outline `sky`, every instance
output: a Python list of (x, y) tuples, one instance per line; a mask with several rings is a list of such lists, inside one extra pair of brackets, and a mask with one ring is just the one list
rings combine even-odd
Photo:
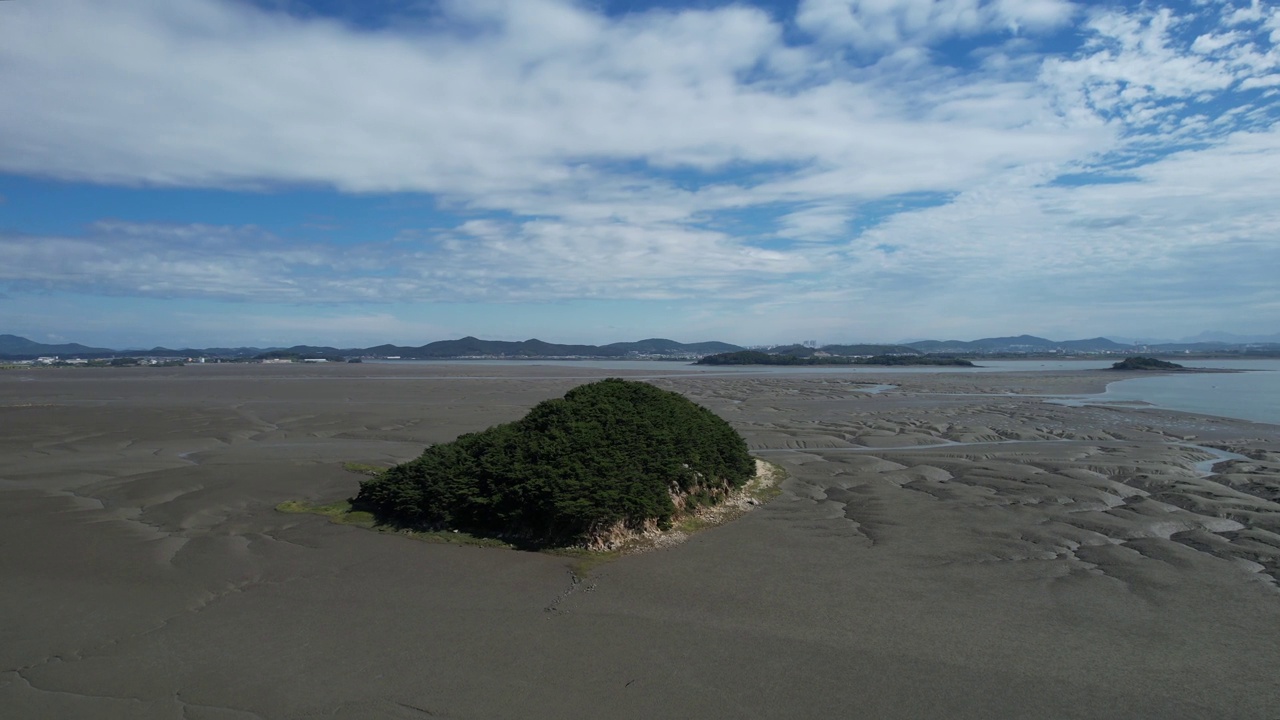
[(1098, 336), (1180, 338), (1206, 331), (1272, 335), (1280, 323), (1280, 6), (1259, 2), (1086, 3), (1063, 0), (320, 0), (8, 0), (0, 3), (0, 330), (39, 341), (129, 347), (421, 344), (472, 335), (488, 339), (602, 343), (655, 337), (748, 344), (963, 339), (1029, 333), (1060, 340)]

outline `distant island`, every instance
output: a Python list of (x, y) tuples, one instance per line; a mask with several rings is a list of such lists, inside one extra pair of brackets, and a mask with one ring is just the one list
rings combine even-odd
[(1111, 369), (1116, 370), (1182, 370), (1187, 368), (1182, 365), (1149, 357), (1137, 356), (1133, 356), (1125, 359), (1119, 362), (1114, 363)]
[(866, 357), (851, 357), (834, 355), (799, 357), (794, 355), (770, 353), (755, 351), (737, 351), (707, 356), (698, 360), (696, 365), (758, 365), (803, 366), (833, 365), (896, 366), (950, 366), (975, 367), (972, 362), (965, 359), (947, 356), (907, 355), (878, 355)]
[(756, 467), (745, 442), (727, 422), (681, 395), (642, 382), (608, 379), (576, 387), (561, 398), (541, 402), (520, 420), (427, 448), (419, 458), (389, 469), (363, 482), (350, 507), (373, 514), (380, 523), (418, 530), (456, 530), (530, 547), (579, 546), (604, 550), (644, 531), (670, 528), (674, 520), (701, 507), (717, 505), (755, 477)]

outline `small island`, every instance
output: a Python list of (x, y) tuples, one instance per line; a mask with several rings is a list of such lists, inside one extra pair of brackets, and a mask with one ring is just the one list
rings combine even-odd
[(755, 477), (757, 468), (744, 440), (726, 421), (681, 395), (645, 383), (612, 378), (576, 387), (561, 398), (540, 402), (522, 419), (427, 448), (420, 457), (389, 469), (364, 482), (351, 504), (353, 510), (371, 512), (379, 523), (413, 530), (454, 530), (532, 548), (573, 547), (608, 550), (641, 533), (671, 528), (674, 520), (721, 503)]
[(1187, 368), (1179, 364), (1148, 357), (1138, 356), (1133, 356), (1127, 358), (1122, 361), (1114, 363), (1111, 369), (1116, 370), (1128, 371), (1135, 370), (1183, 370)]
[(706, 356), (697, 361), (697, 365), (765, 365), (788, 366), (851, 365), (876, 366), (951, 366), (974, 367), (973, 363), (966, 359), (948, 356), (902, 355), (879, 355), (867, 357), (827, 356), (816, 356), (802, 357), (786, 354), (778, 354), (747, 350)]

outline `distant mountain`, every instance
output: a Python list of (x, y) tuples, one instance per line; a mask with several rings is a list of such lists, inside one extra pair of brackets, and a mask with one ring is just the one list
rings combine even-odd
[(801, 358), (819, 356), (823, 354), (839, 356), (875, 356), (882, 355), (895, 356), (929, 354), (1039, 354), (1061, 352), (1121, 352), (1130, 348), (1105, 338), (1063, 341), (1055, 341), (1031, 335), (988, 338), (971, 341), (947, 340), (923, 340), (899, 344), (839, 344), (827, 345), (817, 348), (804, 345), (775, 346), (767, 351), (771, 354), (786, 355)]
[[(367, 357), (399, 357), (405, 359), (496, 358), (695, 358), (744, 350), (739, 346), (722, 342), (682, 343), (661, 337), (632, 342), (617, 342), (601, 346), (551, 343), (535, 339), (520, 341), (491, 341), (469, 336), (455, 340), (442, 340), (415, 347), (386, 344), (365, 348), (339, 348), (327, 346), (296, 345), (288, 348), (232, 348), (121, 350), (89, 347), (81, 344), (42, 344), (14, 335), (0, 335), (0, 358), (29, 359), (43, 356), (76, 357), (89, 359), (119, 356), (154, 357), (254, 358), (259, 356), (344, 358)], [(827, 355), (851, 357), (938, 354), (965, 355), (995, 355), (1109, 353), (1143, 352), (1152, 353), (1279, 353), (1280, 342), (1265, 342), (1270, 336), (1229, 336), (1250, 339), (1243, 343), (1207, 340), (1153, 344), (1124, 344), (1104, 337), (1076, 340), (1056, 341), (1030, 335), (963, 340), (923, 340), (900, 344), (833, 344), (817, 348), (801, 344), (771, 347), (768, 353), (803, 358)], [(1225, 334), (1202, 333), (1203, 337)]]
[(437, 341), (417, 348), (403, 348), (400, 353), (401, 357), (422, 359), (435, 358), (479, 357), (516, 357), (579, 356), (595, 354), (596, 346), (576, 345), (561, 345), (549, 343), (535, 339), (515, 342), (509, 341), (488, 341), (469, 336), (456, 340)]
[(1103, 337), (1098, 337), (1090, 339), (1065, 341), (1058, 343), (1058, 346), (1064, 349), (1082, 352), (1095, 352), (1102, 351), (1121, 352), (1133, 349), (1128, 345), (1119, 343)]
[(686, 356), (703, 355), (740, 350), (739, 346), (718, 342), (708, 342), (687, 344), (661, 338), (615, 343), (603, 346), (550, 343), (535, 339), (515, 342), (509, 341), (488, 341), (469, 336), (458, 340), (438, 341), (416, 348), (385, 346), (369, 349), (380, 351), (388, 349), (387, 354), (408, 358), (495, 357), (616, 357), (639, 356)]
[(970, 341), (938, 341), (930, 340), (908, 343), (907, 345), (922, 352), (934, 353), (1022, 354), (1027, 353), (1074, 352), (1121, 352), (1132, 348), (1101, 337), (1081, 340), (1055, 341), (1031, 335), (989, 338)]
[(286, 348), (217, 348), (176, 350), (160, 347), (149, 350), (121, 351), (103, 348), (93, 348), (77, 344), (45, 345), (12, 335), (1, 335), (0, 340), (0, 356), (18, 359), (52, 356), (102, 357), (126, 354), (136, 357), (182, 356), (189, 357), (252, 357), (268, 353), (276, 356), (333, 357), (400, 357), (406, 359), (441, 359), (471, 357), (497, 357), (520, 358), (557, 357), (623, 358), (628, 357), (699, 357), (717, 353), (741, 350), (740, 346), (719, 342), (682, 343), (668, 339), (654, 338), (633, 342), (620, 342), (603, 346), (550, 343), (536, 339), (515, 342), (483, 340), (470, 336), (455, 340), (438, 341), (417, 347), (384, 344), (368, 348), (338, 348), (327, 346), (296, 345)]
[(48, 344), (38, 343), (22, 337), (9, 334), (0, 335), (0, 355), (17, 358), (48, 356), (77, 355), (109, 353), (114, 352), (108, 349), (88, 347), (77, 343), (59, 344)]
[(738, 346), (716, 341), (684, 344), (669, 339), (655, 338), (633, 342), (620, 342), (603, 346), (599, 349), (626, 355), (631, 354), (652, 355), (715, 354), (725, 352), (733, 352), (743, 349)]
[(921, 350), (904, 345), (870, 344), (836, 344), (819, 347), (811, 347), (797, 344), (770, 348), (768, 354), (783, 355), (800, 358), (821, 357), (820, 353), (828, 355), (850, 357), (858, 357), (888, 355), (917, 355), (922, 354)]
[(1180, 353), (1205, 353), (1251, 351), (1275, 352), (1280, 349), (1280, 342), (1260, 342), (1238, 343), (1216, 342), (1166, 342), (1155, 344), (1140, 344), (1134, 350), (1145, 352)]
[(247, 347), (225, 348), (220, 347), (202, 348), (187, 348), (175, 349), (158, 346), (151, 349), (131, 349), (106, 351), (113, 355), (119, 355), (137, 357), (251, 357), (270, 351), (280, 350), (280, 348), (267, 348)]
[(601, 346), (551, 343), (535, 339), (520, 341), (490, 341), (468, 336), (455, 340), (436, 341), (417, 347), (386, 344), (360, 349), (343, 349), (313, 346), (297, 346), (276, 350), (280, 353), (320, 357), (336, 356), (398, 357), (404, 359), (436, 359), (488, 357), (520, 358), (565, 357), (615, 358), (647, 356), (691, 357), (740, 350), (739, 346), (719, 342), (685, 343), (657, 338), (631, 342), (622, 342)]
[(150, 352), (156, 355), (179, 355), (196, 356), (200, 354), (217, 357), (251, 357), (266, 352), (280, 349), (275, 347), (267, 348), (246, 347), (228, 348), (214, 348), (174, 350), (158, 347)]
[(1162, 347), (1166, 346), (1189, 347), (1208, 344), (1238, 346), (1243, 345), (1271, 345), (1280, 344), (1280, 333), (1251, 335), (1245, 335), (1215, 331), (1206, 331), (1193, 336), (1178, 339), (1147, 337), (1125, 337), (1113, 336), (1113, 339), (1128, 346)]
[(1280, 332), (1268, 335), (1241, 335), (1224, 332), (1205, 331), (1193, 337), (1183, 338), (1178, 342), (1183, 343), (1210, 343), (1243, 344), (1280, 344)]
[(768, 348), (765, 352), (769, 354), (782, 355), (786, 355), (801, 358), (810, 357), (819, 349), (808, 345), (794, 344), (792, 345), (776, 346)]
[(910, 344), (911, 347), (932, 352), (1044, 352), (1052, 349), (1057, 345), (1053, 341), (1030, 335), (1023, 335), (1014, 337), (987, 338), (971, 341), (924, 341)]
[(362, 354), (363, 349), (343, 349), (327, 346), (319, 346), (297, 345), (289, 348), (279, 349), (271, 352), (276, 352), (311, 357), (323, 357)]
[(919, 351), (906, 345), (894, 344), (849, 344), (845, 345), (831, 345), (823, 346), (822, 350), (834, 355), (853, 356), (868, 356), (914, 354), (918, 355)]

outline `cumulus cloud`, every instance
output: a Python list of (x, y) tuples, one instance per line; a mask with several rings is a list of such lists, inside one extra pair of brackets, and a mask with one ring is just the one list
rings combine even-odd
[(731, 131), (769, 100), (736, 85), (733, 74), (751, 68), (774, 43), (778, 30), (762, 13), (734, 7), (713, 13), (660, 14), (609, 25), (595, 15), (564, 2), (446, 3), (448, 29), (411, 34), (358, 32), (331, 23), (274, 16), (235, 3), (201, 0), (177, 4), (140, 0), (108, 5), (69, 0), (7, 8), (0, 61), (22, 72), (6, 72), (0, 89), (23, 111), (4, 124), (4, 169), (107, 182), (232, 186), (277, 182), (321, 182), (354, 191), (412, 190), (473, 195), (564, 179), (566, 161), (599, 157), (646, 158), (656, 162), (714, 165), (750, 153), (772, 154), (751, 132)]
[(769, 250), (735, 242), (720, 233), (660, 225), (648, 227), (631, 224), (578, 224), (542, 220), (515, 224), (477, 220), (426, 238), (348, 246), (288, 241), (256, 229), (199, 225), (184, 226), (103, 222), (77, 237), (0, 235), (0, 282), (30, 290), (76, 289), (106, 295), (169, 298), (179, 297), (261, 302), (360, 303), (553, 300), (588, 297), (639, 299), (693, 298), (709, 295), (745, 298), (772, 292), (790, 276), (815, 270), (814, 258), (803, 253)]
[[(1231, 322), (1232, 308), (1251, 307), (1261, 298), (1274, 297), (1271, 267), (1280, 266), (1280, 209), (1273, 200), (1280, 187), (1271, 170), (1280, 160), (1280, 132), (1261, 134), (1240, 133), (1213, 149), (1180, 152), (1137, 170), (1131, 182), (1079, 186), (1002, 184), (970, 189), (946, 205), (897, 216), (864, 234), (849, 250), (879, 267), (865, 278), (879, 294), (894, 293), (911, 303), (911, 286), (894, 278), (908, 278), (927, 290), (922, 297), (958, 316), (975, 318), (1013, 316), (1008, 328), (1027, 322), (1027, 310), (1008, 301), (1017, 297), (1052, 323), (1061, 311), (1075, 315), (1077, 326), (1102, 327), (1146, 322), (1204, 324)], [(877, 248), (892, 244), (891, 254)]]
[(1073, 3), (1062, 0), (801, 0), (796, 20), (800, 27), (828, 41), (849, 45), (861, 52), (878, 52), (906, 45), (925, 45), (955, 36), (970, 36), (995, 30), (1016, 34), (1023, 31), (1037, 32), (1056, 28), (1069, 21), (1076, 11)]
[(96, 2), (58, 0), (5, 7), (0, 40), (0, 91), (18, 111), (0, 117), (0, 170), (109, 183), (249, 188), (277, 183), (320, 183), (355, 192), (418, 191), (443, 194), (465, 204), (488, 207), (517, 203), (535, 187), (576, 192), (617, 161), (705, 172), (743, 164), (786, 163), (804, 166), (834, 156), (849, 169), (899, 185), (920, 184), (920, 177), (898, 178), (900, 163), (884, 163), (884, 155), (917, 138), (930, 137), (940, 153), (963, 146), (968, 156), (939, 164), (984, 172), (1005, 153), (998, 132), (1016, 143), (1024, 133), (1005, 118), (1044, 114), (1044, 101), (1013, 88), (979, 87), (972, 93), (1003, 96), (956, 128), (915, 119), (917, 100), (902, 77), (873, 73), (793, 78), (795, 60), (776, 59), (800, 53), (810, 76), (831, 59), (782, 42), (782, 28), (763, 12), (735, 5), (711, 11), (651, 12), (611, 21), (573, 4), (557, 1), (444, 3), (439, 27), (417, 32), (357, 31), (329, 22), (274, 15), (220, 0)]
[(286, 246), (254, 228), (227, 228), (203, 226), (140, 225), (106, 222), (94, 226), (85, 237), (0, 235), (0, 281), (34, 290), (76, 289), (81, 292), (159, 297), (202, 297), (226, 299), (254, 298), (285, 301), (304, 297), (298, 280), (310, 268), (323, 267), (332, 260), (313, 246)]
[[(1092, 6), (1056, 0), (801, 0), (793, 17), (780, 18), (744, 3), (610, 15), (570, 0), (445, 0), (417, 22), (362, 27), (312, 15), (288, 15), (229, 0), (48, 0), (0, 5), (0, 173), (107, 185), (259, 190), (318, 186), (342, 193), (426, 194), (452, 219), (447, 230), (414, 228), (341, 245), (241, 226), (100, 222), (77, 234), (0, 234), (0, 281), (9, 293), (63, 290), (108, 295), (282, 303), (537, 302), (595, 299), (690, 302), (715, 296), (747, 317), (838, 324), (842, 314), (815, 310), (894, 297), (879, 338), (910, 312), (926, 318), (936, 306), (979, 319), (1022, 313), (1031, 319), (1045, 306), (1009, 299), (1042, 297), (1054, 308), (1107, 296), (1128, 307), (1155, 307), (1192, 295), (1194, 268), (1212, 268), (1221, 285), (1212, 302), (1184, 299), (1185, 308), (1277, 308), (1274, 291), (1257, 279), (1258, 260), (1275, 256), (1276, 87), (1280, 84), (1280, 12), (1266, 3)], [(1234, 285), (1226, 280), (1231, 262), (1244, 264)], [(895, 204), (895, 197), (936, 198), (936, 202)]]
[(1171, 143), (1206, 134), (1205, 129), (1221, 134), (1225, 129), (1213, 121), (1224, 118), (1235, 123), (1248, 123), (1253, 120), (1245, 111), (1254, 106), (1272, 104), (1270, 100), (1243, 94), (1280, 68), (1280, 54), (1259, 23), (1241, 20), (1229, 6), (1221, 17), (1212, 18), (1209, 32), (1199, 32), (1206, 18), (1178, 14), (1168, 8), (1142, 7), (1132, 11), (1106, 10), (1094, 12), (1083, 26), (1088, 38), (1082, 52), (1071, 58), (1046, 58), (1041, 75), (1042, 82), (1059, 92), (1063, 108), (1078, 115), (1099, 116), (1121, 123), (1127, 130), (1158, 135), (1161, 142)]

